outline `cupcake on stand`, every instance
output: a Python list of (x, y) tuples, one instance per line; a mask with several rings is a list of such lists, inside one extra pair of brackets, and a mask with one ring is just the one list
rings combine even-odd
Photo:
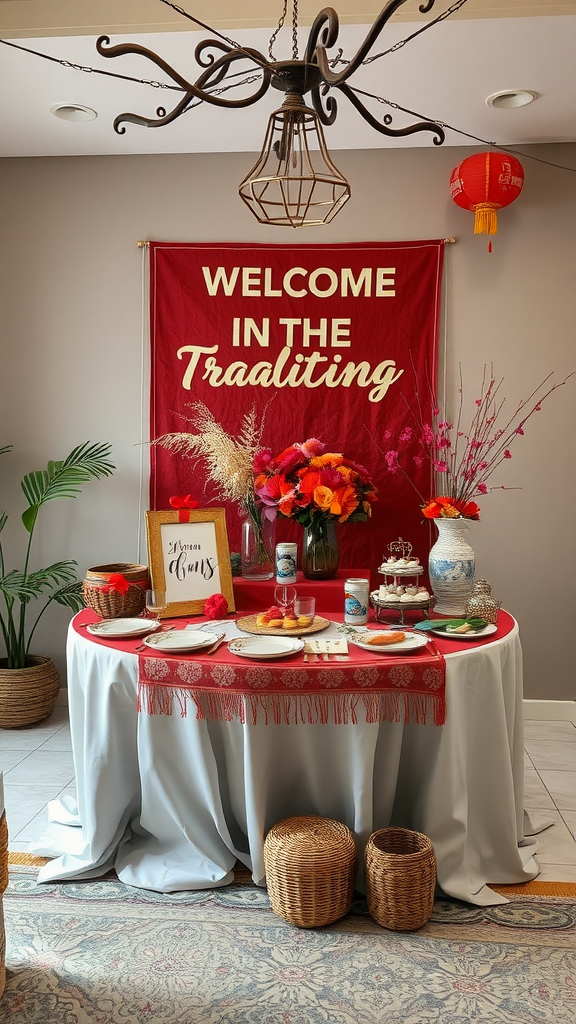
[(385, 622), (384, 614), (393, 611), (399, 613), (399, 625), (405, 625), (404, 612), (421, 611), (423, 620), (427, 618), (434, 601), (433, 597), (425, 586), (421, 585), (419, 581), (425, 570), (417, 558), (412, 556), (412, 545), (401, 538), (388, 544), (389, 557), (385, 557), (377, 572), (385, 578), (378, 590), (371, 593), (370, 597), (371, 603), (375, 610), (376, 622)]

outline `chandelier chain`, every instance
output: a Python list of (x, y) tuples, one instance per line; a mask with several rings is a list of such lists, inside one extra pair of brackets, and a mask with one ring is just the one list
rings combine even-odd
[(297, 36), (298, 26), (298, 0), (293, 0), (292, 29), (292, 59), (298, 59), (298, 40)]
[(271, 36), (269, 41), (268, 52), (270, 60), (275, 61), (275, 57), (273, 53), (273, 46), (279, 33), (284, 25), (287, 13), (288, 0), (284, 0), (284, 5), (277, 26)]

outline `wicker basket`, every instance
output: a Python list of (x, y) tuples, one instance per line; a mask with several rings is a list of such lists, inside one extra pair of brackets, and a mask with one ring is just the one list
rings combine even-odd
[(356, 849), (352, 833), (344, 824), (331, 819), (314, 816), (299, 816), (283, 820), (269, 830), (264, 843), (264, 859), (267, 886), (272, 910), (293, 925), (304, 928), (319, 927), (336, 921), (349, 911), (353, 897), (356, 861)]
[(390, 930), (411, 931), (422, 927), (430, 918), (433, 906), (436, 875), (436, 860), (430, 839), (422, 833), (401, 828), (387, 828), (371, 834), (365, 850), (366, 897), (370, 914), (377, 923)]
[[(150, 586), (148, 566), (130, 563), (116, 563), (88, 568), (83, 584), (83, 596), (86, 605), (92, 607), (103, 619), (137, 616), (144, 610), (146, 591)], [(109, 579), (112, 574), (121, 574), (131, 585), (124, 595), (109, 588)]]
[(7, 668), (7, 658), (0, 659), (0, 728), (17, 728), (34, 724), (45, 719), (53, 712), (60, 687), (60, 680), (58, 670), (50, 657), (39, 655), (28, 655), (25, 668), (15, 669)]

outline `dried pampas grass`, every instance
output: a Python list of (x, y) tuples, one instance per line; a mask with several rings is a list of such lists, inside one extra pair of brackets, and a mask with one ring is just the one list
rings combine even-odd
[(222, 501), (235, 503), (243, 509), (253, 504), (254, 482), (253, 464), (254, 458), (261, 445), (265, 415), (257, 416), (255, 405), (243, 416), (240, 433), (236, 436), (227, 433), (204, 403), (196, 402), (191, 407), (193, 414), (189, 421), (194, 426), (194, 432), (178, 432), (165, 434), (151, 442), (173, 453), (192, 459), (201, 459), (206, 463), (207, 477), (218, 489), (217, 497)]

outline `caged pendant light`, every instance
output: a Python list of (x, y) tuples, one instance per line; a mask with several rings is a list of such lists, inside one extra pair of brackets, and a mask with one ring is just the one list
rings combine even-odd
[[(391, 128), (392, 116), (387, 113), (380, 120), (370, 113), (360, 98), (362, 92), (347, 83), (358, 67), (396, 49), (399, 44), (373, 57), (368, 55), (387, 22), (408, 0), (388, 0), (352, 59), (329, 58), (326, 49), (335, 46), (339, 31), (338, 15), (329, 6), (320, 11), (311, 27), (303, 60), (297, 57), (298, 0), (292, 0), (292, 60), (275, 61), (272, 51), (273, 43), (286, 18), (288, 0), (284, 0), (283, 12), (269, 43), (269, 59), (252, 47), (242, 46), (213, 29), (217, 39), (205, 39), (195, 49), (196, 62), (205, 69), (194, 83), (190, 83), (155, 53), (137, 44), (110, 45), (109, 36), (100, 36), (95, 46), (102, 56), (115, 57), (131, 53), (146, 57), (164, 70), (184, 95), (170, 111), (158, 106), (155, 119), (127, 112), (114, 119), (114, 128), (120, 135), (126, 131), (124, 121), (155, 128), (168, 124), (200, 102), (228, 108), (241, 108), (254, 104), (272, 87), (284, 93), (284, 102), (270, 117), (263, 148), (257, 162), (239, 186), (240, 196), (262, 224), (297, 227), (322, 225), (330, 222), (351, 196), (350, 185), (329, 156), (322, 127), (334, 124), (337, 114), (337, 102), (332, 92), (337, 90), (347, 98), (372, 128), (389, 137), (400, 137), (423, 131), (432, 132), (434, 144), (441, 145), (445, 137), (443, 128), (434, 122), (422, 121), (403, 128)], [(253, 82), (258, 83), (249, 95), (238, 98), (224, 96), (227, 91)], [(250, 61), (252, 68), (248, 77), (230, 70), (236, 63)], [(168, 0), (161, 1), (205, 29), (209, 27)], [(438, 16), (437, 22), (459, 9), (467, 0), (454, 0), (449, 10)], [(424, 14), (432, 9), (436, 0), (423, 0), (418, 10)], [(343, 71), (334, 71), (335, 64), (345, 64)], [(311, 106), (305, 103), (304, 96), (310, 92)]]
[(240, 196), (261, 223), (279, 226), (319, 226), (331, 221), (351, 195), (350, 185), (333, 163), (327, 149), (320, 121), (315, 111), (306, 106), (302, 94), (297, 91), (287, 91), (283, 105), (270, 116), (262, 151), (257, 162), (239, 186)]

